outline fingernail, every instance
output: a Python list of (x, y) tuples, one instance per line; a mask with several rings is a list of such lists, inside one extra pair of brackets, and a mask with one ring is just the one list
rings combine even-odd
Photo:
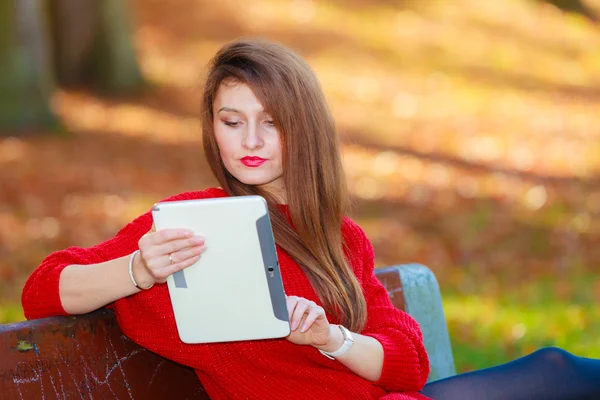
[(304, 324), (301, 329), (300, 332), (303, 333), (307, 330), (307, 328), (306, 324)]
[(298, 328), (298, 324), (299, 323), (296, 322), (292, 323), (291, 330), (294, 330), (292, 331), (296, 330), (297, 326)]
[(199, 250), (201, 253), (205, 251), (206, 250), (205, 246), (201, 246), (200, 245)]

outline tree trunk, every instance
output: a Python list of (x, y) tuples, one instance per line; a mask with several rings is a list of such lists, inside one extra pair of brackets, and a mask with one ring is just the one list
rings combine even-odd
[(59, 84), (67, 86), (89, 87), (109, 94), (130, 93), (140, 89), (143, 84), (131, 38), (132, 27), (129, 14), (128, 3), (122, 0), (53, 0), (51, 9), (53, 18), (53, 33), (55, 53), (55, 63)]
[(51, 36), (54, 56), (54, 64), (57, 80), (60, 85), (68, 87), (84, 85), (89, 78), (85, 76), (88, 69), (85, 62), (89, 62), (89, 55), (92, 49), (97, 28), (97, 18), (96, 5), (101, 2), (86, 0), (51, 0), (50, 7), (52, 34)]
[(543, 0), (555, 6), (563, 11), (568, 12), (576, 13), (588, 18), (589, 19), (594, 22), (597, 22), (599, 18), (598, 15), (583, 2), (580, 0)]
[(45, 1), (37, 0), (1, 0), (0, 5), (0, 71), (0, 132), (8, 132), (12, 134), (28, 129), (40, 127), (55, 127), (57, 122), (50, 109), (50, 102), (55, 86), (50, 60), (49, 48), (47, 44), (47, 32), (45, 8)]
[(143, 80), (138, 65), (132, 38), (132, 30), (131, 17), (129, 13), (128, 2), (121, 0), (102, 0), (99, 12), (99, 35), (97, 39), (97, 44), (93, 59), (93, 64), (96, 68), (97, 81), (100, 87), (111, 92), (133, 92), (143, 87)]

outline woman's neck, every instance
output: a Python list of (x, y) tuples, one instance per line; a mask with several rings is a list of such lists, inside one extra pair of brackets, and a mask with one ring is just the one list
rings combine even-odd
[(274, 198), (278, 204), (283, 205), (287, 205), (287, 196), (284, 188), (277, 187), (273, 187), (268, 185), (262, 185), (264, 186), (260, 186), (260, 189), (266, 192)]

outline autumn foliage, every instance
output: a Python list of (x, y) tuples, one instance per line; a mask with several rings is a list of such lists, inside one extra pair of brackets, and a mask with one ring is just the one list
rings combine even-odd
[[(355, 205), (353, 216), (363, 226), (374, 243), (378, 266), (417, 261), (431, 267), (440, 281), (459, 371), (482, 367), (526, 353), (542, 345), (557, 344), (581, 355), (600, 356), (600, 311), (596, 305), (600, 298), (600, 59), (600, 29), (585, 16), (564, 12), (543, 2), (462, 0), (453, 2), (323, 1), (274, 1), (132, 0), (136, 46), (142, 72), (151, 85), (142, 95), (130, 98), (107, 98), (83, 89), (58, 90), (52, 104), (66, 126), (66, 133), (36, 132), (20, 138), (5, 136), (0, 143), (0, 323), (22, 318), (17, 301), (25, 278), (47, 253), (72, 245), (88, 246), (111, 237), (120, 227), (165, 196), (216, 184), (202, 155), (198, 116), (199, 88), (205, 63), (224, 42), (243, 35), (268, 37), (297, 49), (316, 70), (343, 137), (344, 160)], [(598, 1), (588, 1), (591, 10), (598, 8)]]

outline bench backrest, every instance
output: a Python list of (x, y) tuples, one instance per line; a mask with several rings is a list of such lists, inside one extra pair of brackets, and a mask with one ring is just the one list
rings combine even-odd
[[(139, 346), (124, 336), (110, 310), (100, 310), (86, 315), (69, 317), (56, 317), (4, 325), (0, 325), (0, 399), (78, 398), (183, 399), (208, 399), (193, 370), (165, 359)], [(410, 312), (411, 308), (423, 314), (434, 314), (440, 310), (420, 310), (417, 302), (431, 303), (431, 299), (414, 299), (415, 288), (424, 292), (419, 296), (431, 296), (423, 285), (429, 284), (432, 274), (424, 267), (415, 265), (377, 269), (375, 274), (385, 286), (394, 305), (398, 308)], [(431, 325), (431, 315), (421, 318), (427, 325), (422, 326), (432, 365), (432, 374), (437, 378), (452, 374), (454, 369), (445, 323), (442, 312), (442, 327), (438, 320), (435, 327)], [(439, 354), (449, 351), (451, 366), (438, 362)], [(446, 331), (446, 339), (440, 339), (439, 329)], [(429, 351), (432, 343), (438, 355)], [(430, 278), (423, 278), (423, 273), (429, 274)], [(448, 360), (447, 353), (442, 359)], [(441, 303), (434, 307), (440, 308)]]

